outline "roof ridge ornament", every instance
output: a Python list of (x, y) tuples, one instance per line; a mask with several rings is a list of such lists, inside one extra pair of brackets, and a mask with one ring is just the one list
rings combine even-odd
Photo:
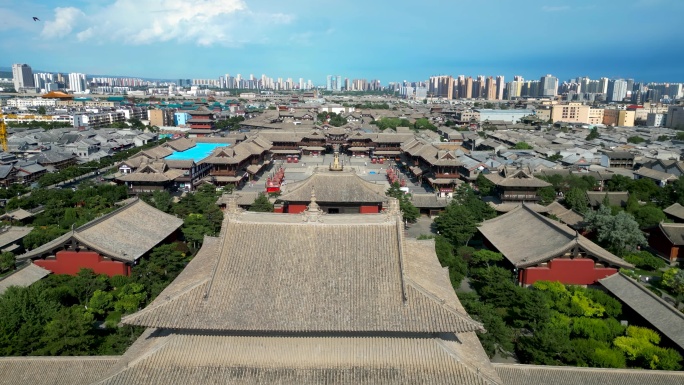
[(226, 208), (224, 214), (227, 217), (232, 220), (237, 219), (241, 215), (244, 210), (238, 205), (238, 194), (230, 194), (225, 198), (226, 204)]
[(387, 220), (390, 221), (394, 220), (398, 217), (400, 217), (401, 219), (402, 213), (400, 207), (399, 200), (396, 198), (392, 197), (388, 197), (388, 204), (386, 210), (385, 208), (385, 213), (387, 216)]
[(321, 222), (322, 217), (324, 214), (316, 202), (315, 188), (312, 188), (311, 193), (311, 199), (306, 211), (302, 212), (303, 218), (301, 219), (305, 222), (313, 223), (314, 222)]

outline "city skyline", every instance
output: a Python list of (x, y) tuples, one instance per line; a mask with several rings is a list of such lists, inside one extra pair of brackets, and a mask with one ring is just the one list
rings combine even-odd
[[(261, 0), (156, 0), (137, 2), (132, 0), (72, 1), (32, 1), (0, 0), (0, 32), (3, 36), (0, 46), (7, 54), (3, 67), (22, 62), (46, 71), (120, 75), (150, 78), (215, 78), (227, 72), (234, 74), (312, 79), (316, 85), (324, 85), (328, 74), (338, 74), (345, 78), (379, 79), (384, 84), (405, 80), (420, 81), (434, 75), (502, 75), (508, 78), (518, 75), (532, 79), (550, 73), (562, 80), (583, 76), (633, 79), (648, 82), (684, 82), (684, 67), (678, 65), (684, 55), (678, 47), (676, 29), (684, 4), (673, 0), (608, 0), (596, 5), (588, 0), (532, 0), (522, 5), (500, 1), (443, 3), (431, 0), (420, 4), (387, 2), (333, 4), (300, 0), (284, 3)], [(650, 28), (652, 20), (657, 20), (658, 28)]]

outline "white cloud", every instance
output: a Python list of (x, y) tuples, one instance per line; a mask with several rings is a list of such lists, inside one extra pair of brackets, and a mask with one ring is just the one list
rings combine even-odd
[(558, 12), (570, 10), (570, 6), (543, 6), (542, 9), (543, 11), (548, 12)]
[(45, 21), (41, 36), (47, 38), (61, 38), (66, 36), (71, 33), (73, 29), (83, 22), (86, 16), (80, 9), (72, 7), (66, 7), (64, 8), (60, 7), (55, 9), (55, 19), (51, 21)]
[(205, 46), (217, 44), (228, 45), (237, 45), (262, 38), (258, 34), (278, 25), (286, 24), (292, 21), (292, 16), (278, 13), (268, 14), (258, 14), (250, 11), (243, 0), (117, 0), (87, 15), (76, 8), (55, 8), (55, 20), (47, 22), (43, 31), (43, 37), (63, 37), (74, 31), (77, 40), (99, 42), (114, 41), (125, 44), (142, 45), (168, 41), (191, 42)]

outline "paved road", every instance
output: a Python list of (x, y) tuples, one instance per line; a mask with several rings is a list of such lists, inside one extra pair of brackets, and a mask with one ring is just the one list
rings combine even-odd
[(416, 238), (421, 235), (426, 234), (424, 235), (429, 235), (434, 234), (432, 227), (433, 219), (426, 216), (421, 216), (417, 221), (417, 222), (409, 225), (407, 230), (407, 234), (409, 237)]

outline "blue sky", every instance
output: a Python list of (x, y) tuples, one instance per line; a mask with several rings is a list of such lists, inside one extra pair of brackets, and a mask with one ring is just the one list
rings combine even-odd
[[(380, 79), (383, 85), (390, 81), (423, 80), (432, 75), (504, 75), (508, 81), (515, 74), (532, 80), (550, 72), (563, 80), (577, 76), (634, 78), (638, 81), (684, 82), (684, 42), (681, 37), (681, 19), (684, 14), (684, 0), (423, 0), (419, 1), (351, 0), (88, 0), (0, 0), (0, 66), (5, 67), (18, 62), (26, 63), (39, 70), (165, 78), (215, 78), (226, 73), (258, 76), (305, 78), (322, 85), (328, 73), (350, 78)], [(40, 22), (31, 21), (33, 16), (40, 17)]]

